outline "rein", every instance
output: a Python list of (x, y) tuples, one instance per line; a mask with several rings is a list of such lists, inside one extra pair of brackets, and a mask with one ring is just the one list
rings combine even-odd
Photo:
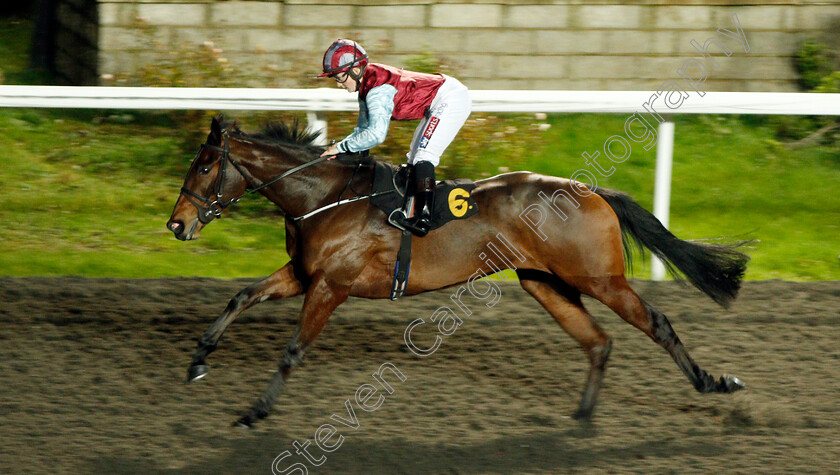
[(329, 209), (339, 206), (370, 198), (392, 193), (396, 190), (388, 190), (386, 191), (378, 192), (367, 195), (359, 196), (342, 200), (340, 199), (328, 205), (323, 206), (301, 216), (291, 218), (293, 222), (299, 222)]
[[(270, 186), (282, 179), (309, 167), (325, 161), (327, 157), (323, 156), (295, 167), (257, 186), (253, 186), (239, 163), (232, 159), (230, 155), (229, 136), (227, 131), (223, 130), (224, 140), (224, 148), (207, 144), (201, 144), (199, 152), (205, 147), (222, 153), (220, 169), (215, 182), (213, 191), (215, 199), (203, 197), (185, 187), (181, 187), (181, 192), (186, 195), (187, 200), (197, 208), (199, 221), (206, 225), (214, 219), (220, 217), (223, 210), (239, 201), (241, 196), (222, 202), (223, 192), (223, 186), (226, 173), (227, 162), (231, 163), (248, 183), (247, 193), (252, 194)], [(299, 222), (329, 209), (346, 204), (393, 192), (393, 190), (350, 198), (344, 200), (340, 198), (335, 202), (317, 209), (298, 217), (291, 217), (293, 222)], [(355, 170), (350, 180), (355, 176)]]

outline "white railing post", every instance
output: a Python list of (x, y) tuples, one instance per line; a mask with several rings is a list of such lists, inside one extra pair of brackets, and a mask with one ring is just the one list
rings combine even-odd
[(323, 118), (323, 113), (319, 112), (307, 111), (308, 130), (314, 132), (319, 132), (317, 139), (312, 143), (315, 145), (322, 146), (326, 146), (328, 133), (327, 128), (327, 121)]
[[(674, 132), (675, 126), (667, 117), (666, 120), (659, 124), (656, 160), (654, 199), (654, 214), (665, 227), (669, 227), (669, 208), (672, 173)], [(664, 280), (666, 272), (663, 262), (654, 256), (651, 263), (651, 278), (656, 281)]]

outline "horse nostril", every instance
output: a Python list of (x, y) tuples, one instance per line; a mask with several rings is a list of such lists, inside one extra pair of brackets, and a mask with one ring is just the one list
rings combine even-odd
[(171, 231), (175, 233), (176, 233), (184, 226), (178, 221), (169, 221), (167, 224), (167, 228)]

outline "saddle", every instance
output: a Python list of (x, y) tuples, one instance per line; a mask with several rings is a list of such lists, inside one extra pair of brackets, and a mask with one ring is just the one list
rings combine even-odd
[[(471, 195), (472, 190), (476, 187), (475, 183), (467, 179), (456, 179), (438, 182), (436, 186), (433, 216), (431, 230), (438, 229), (452, 220), (469, 218), (478, 212), (478, 207)], [(386, 163), (375, 161), (371, 203), (386, 214), (390, 218), (395, 210), (404, 210), (410, 196), (405, 192), (409, 181), (409, 167), (405, 165), (399, 167)]]
[[(393, 218), (394, 213), (402, 211), (410, 217), (412, 200), (410, 195), (406, 192), (409, 181), (410, 166), (404, 165), (399, 167), (386, 163), (374, 161), (373, 183), (370, 202), (385, 213), (390, 224), (402, 231), (390, 299), (395, 300), (404, 294), (407, 283), (410, 266), (412, 233), (398, 226)], [(437, 183), (430, 230), (434, 230), (455, 219), (466, 219), (478, 212), (478, 207), (471, 195), (472, 190), (476, 187), (475, 183), (466, 179), (455, 179)]]

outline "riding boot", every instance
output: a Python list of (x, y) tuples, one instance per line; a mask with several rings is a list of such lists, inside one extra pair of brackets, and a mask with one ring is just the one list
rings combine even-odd
[(435, 187), (436, 186), (434, 165), (430, 162), (426, 161), (420, 161), (415, 165), (414, 176), (414, 205), (415, 213), (413, 217), (407, 219), (401, 224), (408, 230), (420, 237), (427, 235), (430, 230), (433, 216)]

